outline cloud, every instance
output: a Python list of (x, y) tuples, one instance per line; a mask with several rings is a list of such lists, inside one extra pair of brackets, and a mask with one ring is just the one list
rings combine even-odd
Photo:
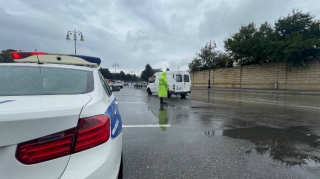
[(36, 48), (40, 51), (67, 53), (74, 54), (74, 42), (65, 40), (67, 31), (76, 29), (84, 34), (84, 42), (77, 41), (77, 54), (97, 56), (102, 59), (102, 67), (112, 69), (112, 63), (120, 64), (119, 70), (139, 74), (148, 62), (154, 68), (164, 68), (188, 70), (188, 64), (203, 45), (210, 40), (216, 40), (219, 49), (223, 50), (223, 40), (236, 32), (242, 24), (247, 24), (253, 21), (257, 24), (267, 21), (272, 23), (280, 17), (289, 14), (294, 8), (309, 12), (319, 19), (320, 13), (320, 4), (315, 0), (309, 0), (305, 2), (294, 0), (281, 1), (275, 0), (187, 0), (183, 1), (113, 0), (104, 1), (100, 0), (83, 1), (85, 0), (71, 1), (60, 0), (52, 1), (48, 0), (36, 1), (11, 0), (5, 2), (0, 0), (0, 21), (1, 25), (0, 48), (5, 49), (10, 48), (28, 51), (32, 51)]

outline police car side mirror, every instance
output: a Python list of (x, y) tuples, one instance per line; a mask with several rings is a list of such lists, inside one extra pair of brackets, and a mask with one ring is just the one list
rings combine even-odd
[(112, 86), (112, 91), (120, 91), (120, 87), (118, 86)]

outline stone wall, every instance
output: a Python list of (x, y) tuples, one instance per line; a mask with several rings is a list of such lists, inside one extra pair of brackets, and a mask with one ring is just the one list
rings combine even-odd
[[(271, 63), (259, 65), (251, 65), (240, 67), (234, 67), (210, 70), (210, 75), (211, 87), (224, 88), (241, 88), (264, 89), (273, 89), (275, 81), (278, 83), (278, 89), (299, 90), (320, 90), (320, 65), (318, 61), (316, 61), (309, 65), (309, 68), (294, 68), (290, 71), (286, 70), (286, 63)], [(205, 71), (193, 72), (191, 73), (192, 85), (194, 87), (208, 87), (209, 70), (203, 70)]]

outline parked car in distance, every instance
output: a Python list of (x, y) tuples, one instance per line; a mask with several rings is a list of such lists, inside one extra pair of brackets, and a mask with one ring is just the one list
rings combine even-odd
[(117, 81), (112, 85), (115, 86), (119, 86), (122, 90), (123, 87), (123, 83), (121, 81)]
[(130, 84), (128, 82), (123, 82), (125, 83), (122, 85), (127, 86)]
[(147, 85), (147, 82), (142, 82), (143, 87), (147, 87), (148, 83)]
[(142, 88), (143, 87), (142, 83), (137, 82), (134, 84), (134, 88)]

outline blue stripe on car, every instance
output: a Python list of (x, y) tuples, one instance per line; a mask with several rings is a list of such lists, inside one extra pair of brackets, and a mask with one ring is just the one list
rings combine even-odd
[(110, 106), (108, 108), (105, 113), (106, 115), (110, 116), (111, 124), (111, 138), (116, 138), (122, 131), (122, 121), (121, 116), (118, 109), (116, 102), (116, 99), (114, 99)]
[(16, 100), (6, 100), (4, 101), (0, 101), (0, 104), (11, 102)]
[(101, 61), (101, 59), (96, 57), (87, 56), (79, 55), (71, 55), (73, 54), (69, 55), (70, 56), (81, 58), (86, 61), (87, 61), (91, 63), (95, 63), (99, 65), (100, 65)]

